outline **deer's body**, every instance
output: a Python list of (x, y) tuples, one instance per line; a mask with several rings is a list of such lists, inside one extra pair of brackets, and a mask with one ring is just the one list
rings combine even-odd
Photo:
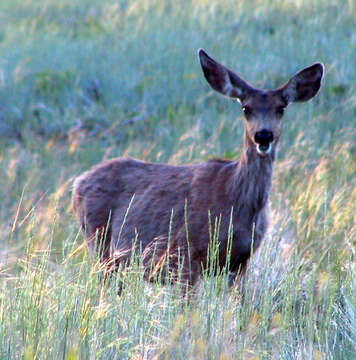
[[(82, 225), (89, 239), (94, 239), (97, 229), (104, 229), (106, 237), (104, 246), (106, 257), (111, 253), (119, 254), (131, 249), (136, 233), (143, 250), (154, 245), (154, 239), (168, 241), (169, 231), (171, 246), (182, 251), (188, 251), (187, 239), (189, 242), (191, 262), (197, 265), (204, 264), (207, 258), (207, 251), (210, 241), (209, 222), (214, 225), (215, 219), (221, 217), (219, 238), (220, 244), (220, 263), (225, 264), (230, 215), (232, 210), (233, 238), (231, 252), (231, 271), (237, 271), (240, 266), (244, 266), (251, 251), (252, 238), (256, 247), (260, 243), (266, 228), (265, 210), (271, 181), (272, 169), (272, 161), (262, 162), (257, 158), (238, 161), (213, 160), (202, 164), (187, 166), (175, 166), (148, 163), (130, 159), (114, 159), (101, 164), (77, 179), (74, 188), (74, 203), (80, 219), (85, 220)], [(107, 229), (108, 218), (112, 218)], [(251, 178), (251, 174), (258, 175)], [(267, 174), (261, 177), (262, 172)]]
[[(104, 260), (114, 259), (116, 263), (125, 264), (129, 259), (133, 244), (144, 253), (146, 267), (154, 268), (166, 258), (167, 253), (179, 255), (185, 278), (193, 284), (206, 263), (209, 245), (219, 222), (219, 265), (225, 266), (229, 250), (229, 268), (233, 273), (243, 269), (250, 255), (252, 241), (256, 249), (260, 243), (266, 230), (266, 208), (271, 184), (273, 164), (282, 126), (280, 110), (291, 101), (307, 101), (319, 90), (323, 67), (318, 63), (298, 74), (282, 87), (268, 92), (255, 89), (229, 70), (216, 62), (201, 50), (200, 57), (206, 79), (214, 89), (228, 96), (239, 98), (245, 110), (245, 130), (242, 154), (239, 161), (212, 160), (197, 165), (177, 166), (149, 163), (131, 159), (117, 158), (100, 164), (76, 179), (73, 192), (73, 201), (79, 222), (88, 240), (89, 246), (93, 251), (95, 237), (103, 240), (102, 255)], [(228, 245), (229, 231), (232, 236), (231, 249)]]

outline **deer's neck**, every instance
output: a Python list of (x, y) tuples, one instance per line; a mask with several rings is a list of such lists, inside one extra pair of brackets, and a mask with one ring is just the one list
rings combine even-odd
[(246, 215), (251, 214), (255, 214), (265, 206), (268, 200), (272, 177), (273, 168), (273, 164), (275, 157), (275, 147), (273, 147), (271, 153), (263, 157), (257, 154), (255, 146), (245, 133), (244, 140), (244, 145), (241, 157), (237, 165), (234, 175), (232, 179), (231, 194), (235, 209), (238, 212)]

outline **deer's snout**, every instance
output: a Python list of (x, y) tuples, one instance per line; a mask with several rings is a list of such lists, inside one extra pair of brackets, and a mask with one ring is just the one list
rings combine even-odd
[(274, 140), (274, 136), (272, 132), (268, 130), (264, 129), (263, 130), (256, 132), (254, 138), (257, 145), (256, 147), (257, 151), (261, 156), (265, 156), (265, 155), (270, 153), (272, 148), (272, 144)]
[(273, 142), (274, 138), (273, 134), (271, 131), (264, 129), (255, 133), (255, 142), (260, 145), (263, 146), (267, 146), (271, 143)]

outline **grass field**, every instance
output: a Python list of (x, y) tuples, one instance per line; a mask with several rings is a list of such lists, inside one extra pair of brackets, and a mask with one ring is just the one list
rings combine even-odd
[[(1, 0), (0, 8), (0, 359), (354, 359), (356, 355), (356, 226), (356, 0), (224, 0), (220, 1), (122, 0)], [(240, 154), (242, 135), (241, 111), (238, 104), (213, 93), (205, 82), (196, 55), (198, 47), (205, 48), (212, 56), (235, 70), (254, 85), (267, 88), (279, 85), (300, 69), (317, 61), (325, 63), (326, 73), (321, 91), (311, 103), (290, 105), (285, 116), (284, 131), (275, 168), (271, 197), (272, 226), (260, 250), (251, 261), (241, 290), (227, 287), (224, 275), (213, 279), (207, 274), (196, 289), (196, 296), (189, 302), (179, 296), (177, 288), (144, 283), (138, 258), (126, 274), (114, 277), (104, 285), (98, 261), (89, 257), (75, 222), (71, 205), (71, 187), (74, 177), (101, 160), (118, 156), (131, 156), (149, 161), (176, 164), (202, 161), (214, 157), (236, 158)], [(116, 295), (120, 276), (125, 285), (121, 298)]]

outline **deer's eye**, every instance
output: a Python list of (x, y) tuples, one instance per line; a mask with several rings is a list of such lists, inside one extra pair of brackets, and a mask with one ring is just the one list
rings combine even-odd
[(252, 113), (252, 109), (248, 106), (244, 106), (242, 109), (243, 111), (246, 116), (250, 116)]
[(281, 106), (276, 109), (276, 113), (281, 116), (284, 114), (285, 107)]

